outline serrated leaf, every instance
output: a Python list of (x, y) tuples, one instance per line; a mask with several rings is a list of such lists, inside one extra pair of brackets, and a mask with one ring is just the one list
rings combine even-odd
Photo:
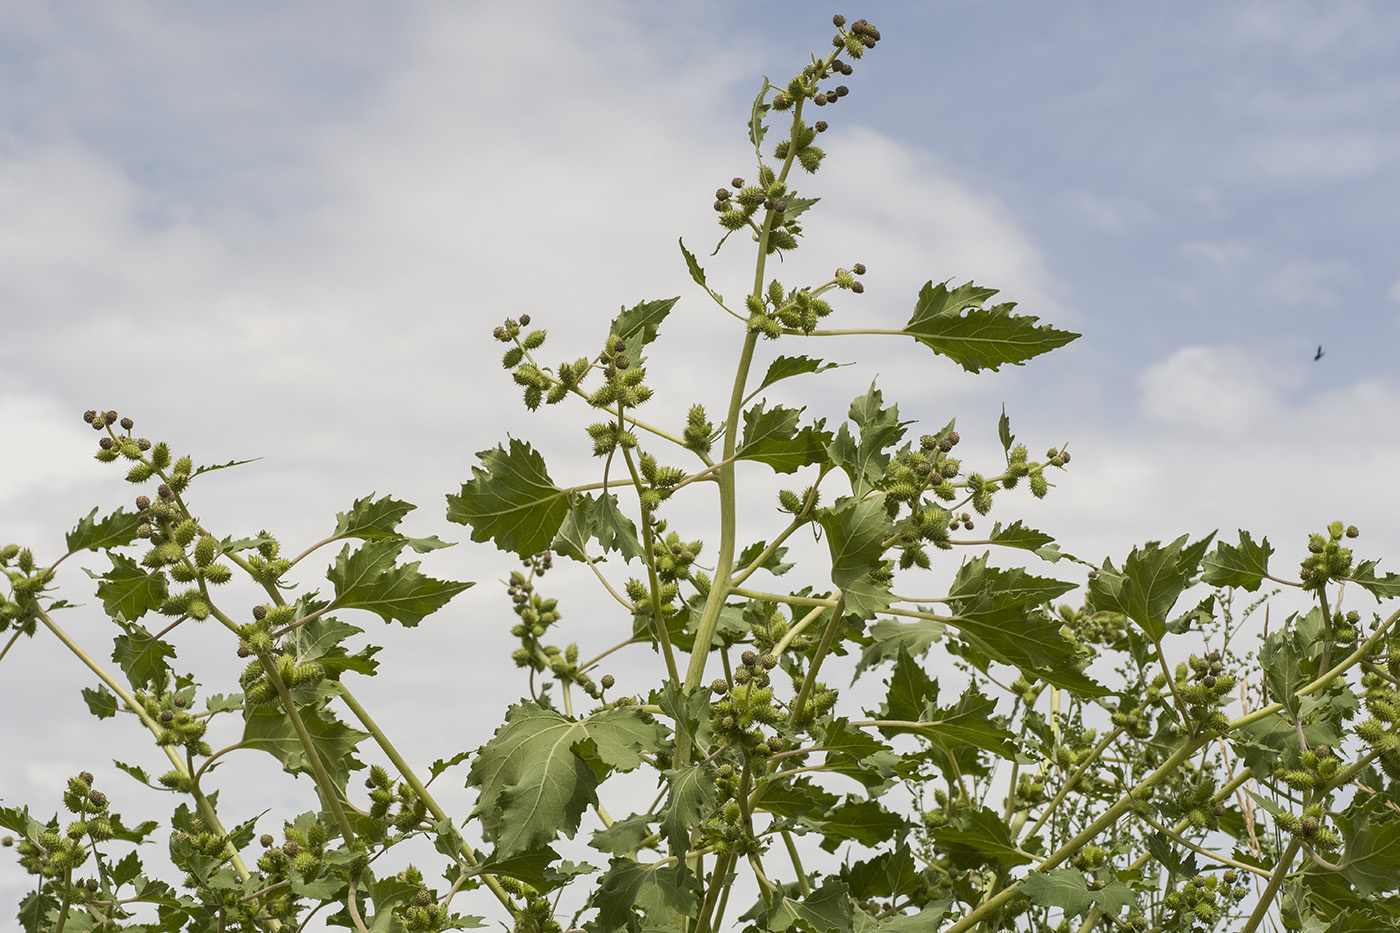
[(989, 865), (1004, 869), (1032, 861), (1032, 857), (1020, 851), (1000, 815), (984, 806), (976, 809), (966, 807), (956, 811), (950, 822), (933, 830), (932, 834), (936, 843), (948, 852), (950, 860), (959, 867), (971, 869)]
[(98, 550), (127, 545), (136, 540), (139, 517), (139, 513), (127, 513), (121, 508), (97, 522), (93, 520), (98, 510), (96, 506), (65, 536), (69, 554), (82, 550)]
[(664, 772), (668, 785), (667, 803), (662, 812), (662, 831), (665, 835), (672, 854), (688, 852), (690, 840), (690, 829), (700, 824), (704, 816), (712, 812), (716, 803), (717, 795), (713, 778), (704, 768), (695, 767), (683, 770), (671, 770)]
[(695, 916), (698, 909), (699, 886), (683, 865), (644, 865), (628, 859), (614, 858), (589, 901), (590, 905), (598, 908), (597, 920), (589, 928), (597, 933), (611, 933), (618, 930), (638, 929), (641, 920), (641, 928), (649, 930), (675, 929), (677, 920)]
[(947, 627), (943, 622), (932, 620), (897, 621), (892, 619), (881, 619), (872, 626), (869, 633), (873, 641), (863, 649), (852, 683), (868, 668), (897, 658), (902, 651), (916, 657), (921, 657), (932, 643), (945, 637)]
[(865, 394), (854, 399), (848, 409), (848, 419), (859, 428), (859, 438), (853, 437), (848, 424), (843, 424), (828, 446), (828, 452), (832, 462), (846, 472), (851, 482), (853, 494), (858, 496), (870, 491), (881, 481), (890, 462), (890, 455), (886, 452), (904, 437), (905, 426), (913, 422), (901, 422), (898, 418), (898, 406), (883, 407), (882, 393), (873, 384)]
[(337, 524), (333, 537), (340, 538), (350, 537), (368, 540), (396, 537), (401, 538), (417, 552), (421, 553), (452, 546), (434, 535), (427, 538), (412, 538), (401, 535), (397, 530), (398, 525), (407, 514), (417, 508), (413, 504), (386, 496), (376, 500), (372, 492), (369, 496), (356, 500), (347, 512), (337, 513)]
[(760, 402), (744, 412), (744, 431), (735, 455), (736, 459), (754, 460), (767, 464), (779, 473), (791, 473), (804, 466), (824, 462), (831, 434), (823, 430), (824, 420), (798, 428), (798, 421), (803, 410), (780, 407), (765, 411), (766, 402)]
[(384, 538), (368, 541), (352, 553), (350, 544), (346, 546), (337, 557), (335, 565), (327, 571), (327, 578), (334, 586), (336, 597), (332, 605), (339, 609), (358, 608), (375, 613), (387, 621), (397, 621), (408, 627), (413, 627), (473, 584), (469, 582), (441, 581), (418, 572), (419, 561), (400, 565), (395, 562), (408, 541), (402, 538)]
[(326, 615), (321, 615), (298, 627), (288, 637), (289, 645), (295, 647), (298, 657), (303, 661), (317, 661), (322, 667), (328, 681), (339, 681), (346, 670), (370, 676), (375, 674), (379, 664), (372, 657), (380, 650), (380, 646), (368, 645), (351, 656), (342, 643), (352, 636), (362, 633), (362, 629)]
[(1355, 567), (1348, 579), (1364, 588), (1379, 600), (1400, 597), (1400, 574), (1388, 573), (1381, 577), (1375, 576), (1376, 561), (1368, 560), (1362, 562)]
[(1038, 324), (1038, 317), (1011, 314), (1014, 303), (1003, 303), (987, 308), (981, 305), (997, 290), (975, 287), (970, 281), (950, 292), (944, 283), (934, 286), (931, 280), (921, 289), (914, 313), (902, 331), (937, 353), (947, 356), (969, 372), (976, 373), (984, 369), (995, 371), (1004, 363), (1016, 365), (1075, 340), (1081, 335)]
[(640, 303), (632, 308), (624, 310), (610, 323), (610, 332), (626, 341), (628, 354), (638, 365), (642, 359), (640, 351), (657, 337), (660, 326), (679, 299), (679, 296), (669, 299), (661, 299)]
[(761, 383), (753, 392), (757, 392), (781, 380), (797, 375), (823, 372), (844, 365), (811, 358), (804, 355), (795, 357), (779, 356), (769, 366)]
[(999, 521), (995, 525), (988, 539), (994, 544), (1033, 552), (1048, 562), (1055, 562), (1064, 557), (1072, 557), (1060, 551), (1053, 538), (1045, 533), (1025, 527), (1021, 520), (1017, 520), (1003, 529)]
[(991, 751), (1009, 760), (1015, 758), (1014, 734), (994, 723), (996, 703), (970, 685), (956, 704), (944, 710), (937, 707), (938, 684), (902, 649), (888, 683), (889, 688), (882, 718), (886, 720), (916, 722), (918, 726), (900, 727), (880, 726), (884, 735), (913, 734), (928, 739), (947, 752), (963, 744)]
[(859, 799), (848, 797), (845, 801), (825, 814), (816, 824), (816, 828), (823, 834), (822, 849), (833, 853), (844, 841), (854, 841), (869, 847), (887, 846), (906, 835), (909, 828), (908, 821), (896, 814), (884, 809), (875, 799)]
[(1006, 453), (1009, 454), (1015, 438), (1010, 432), (1009, 419), (1005, 411), (1005, 407), (1003, 404), (1001, 415), (998, 422), (998, 437)]
[(1119, 612), (1131, 619), (1155, 642), (1159, 643), (1166, 633), (1168, 616), (1180, 595), (1189, 584), (1193, 567), (1183, 566), (1183, 552), (1188, 536), (1184, 535), (1164, 547), (1157, 542), (1150, 542), (1142, 548), (1134, 548), (1126, 560), (1121, 573), (1106, 559), (1103, 567), (1090, 581), (1090, 592), (1097, 609)]
[(1382, 815), (1368, 814), (1362, 815), (1347, 837), (1341, 865), (1343, 875), (1356, 889), (1357, 894), (1364, 898), (1396, 890), (1400, 885), (1400, 820), (1390, 813)]
[(175, 657), (176, 653), (174, 647), (164, 640), (158, 640), (142, 626), (136, 623), (117, 620), (117, 624), (123, 629), (123, 634), (114, 638), (113, 661), (117, 662), (135, 689), (142, 690), (155, 683), (167, 683), (172, 675), (166, 659)]
[[(785, 546), (778, 546), (773, 551), (758, 568), (780, 577), (795, 565), (784, 561), (789, 549)], [(748, 546), (741, 553), (736, 563), (738, 568), (747, 568), (768, 546), (766, 541), (759, 541)]]
[(471, 757), (471, 752), (464, 751), (456, 754), (449, 759), (437, 759), (430, 766), (430, 780), (435, 779), (447, 770), (468, 759)]
[(836, 509), (823, 511), (817, 519), (826, 531), (832, 566), (831, 581), (843, 592), (846, 613), (862, 619), (873, 618), (876, 613), (889, 607), (893, 599), (886, 584), (871, 579), (870, 572), (880, 567), (891, 528), (884, 505), (884, 494), (876, 494), (860, 500), (843, 500)]
[(568, 493), (552, 484), (542, 458), (529, 444), (511, 438), (509, 452), (500, 446), (477, 454), (485, 468), (473, 467), (473, 479), (462, 486), (460, 495), (448, 495), (447, 520), (472, 527), (472, 541), (493, 541), (499, 549), (528, 557), (549, 547), (569, 509)]
[(795, 928), (812, 933), (853, 933), (853, 907), (845, 882), (827, 878), (820, 887), (799, 900), (784, 895), (773, 899), (771, 909), (763, 911), (764, 901), (760, 902), (740, 919), (757, 919), (768, 931), (787, 931)]
[(583, 810), (597, 801), (596, 787), (609, 770), (630, 770), (641, 763), (640, 752), (657, 750), (667, 731), (634, 707), (614, 707), (577, 722), (528, 700), (510, 707), (505, 723), (480, 750), (471, 767), (468, 783), (481, 791), (475, 812), (495, 841), (498, 852), (506, 856), (550, 843), (561, 832), (571, 837), (577, 831)]
[[(300, 709), (299, 713), (318, 756), (336, 788), (344, 793), (351, 771), (361, 769), (365, 766), (355, 758), (355, 747), (370, 734), (352, 728), (337, 720), (329, 710), (308, 705)], [(246, 719), (242, 741), (246, 745), (264, 750), (279, 760), (287, 772), (313, 774), (309, 760), (295, 728), (285, 711), (276, 707), (260, 707), (245, 713)]]
[(118, 706), (118, 698), (103, 685), (99, 685), (96, 689), (85, 688), (81, 691), (91, 713), (99, 719), (105, 719), (115, 716)]
[(916, 864), (907, 841), (901, 840), (895, 849), (883, 852), (869, 860), (842, 867), (840, 877), (848, 883), (851, 895), (858, 900), (904, 896), (917, 891), (924, 882), (922, 872)]
[(771, 106), (764, 101), (770, 86), (766, 74), (761, 87), (753, 103), (748, 123), (748, 132), (749, 138), (761, 160), (762, 156), (760, 149), (763, 139), (768, 129), (763, 123), (763, 118)]
[(259, 461), (262, 457), (256, 457), (243, 460), (230, 461), (222, 464), (199, 466), (191, 475), (192, 478), (210, 472), (226, 469)]
[(145, 784), (151, 784), (151, 779), (145, 770), (139, 766), (131, 765), (118, 761), (113, 762), (115, 767), (131, 776), (138, 781)]
[(590, 842), (591, 847), (601, 852), (615, 856), (623, 856), (637, 848), (642, 841), (651, 834), (650, 823), (657, 819), (652, 814), (634, 814), (625, 818), (616, 820), (611, 825), (593, 832)]
[(37, 839), (45, 830), (44, 826), (29, 815), (28, 806), (22, 808), (0, 807), (0, 828), (6, 829), (16, 833), (32, 841)]
[(827, 770), (854, 778), (873, 792), (884, 787), (900, 760), (885, 743), (854, 727), (844, 717), (833, 720), (824, 728), (821, 739)]
[(723, 297), (711, 290), (707, 283), (705, 272), (698, 262), (697, 258), (684, 246), (683, 239), (678, 241), (689, 272), (693, 280), (708, 293), (709, 293), (716, 302), (723, 304)]
[(167, 582), (163, 573), (146, 570), (138, 565), (136, 561), (126, 556), (108, 551), (107, 556), (112, 565), (110, 570), (100, 575), (87, 571), (89, 575), (99, 581), (96, 590), (98, 597), (102, 599), (106, 613), (114, 619), (118, 616), (131, 621), (138, 619), (164, 601), (168, 595)]
[(1256, 545), (1249, 532), (1241, 530), (1239, 534), (1239, 546), (1219, 542), (1215, 550), (1204, 559), (1203, 582), (1213, 587), (1239, 587), (1251, 592), (1256, 591), (1268, 573), (1268, 561), (1274, 551), (1265, 538)]
[(1039, 906), (1064, 910), (1066, 916), (1078, 916), (1087, 910), (1093, 903), (1084, 874), (1076, 869), (1054, 869), (1047, 872), (1032, 872), (1019, 882), (1018, 889)]

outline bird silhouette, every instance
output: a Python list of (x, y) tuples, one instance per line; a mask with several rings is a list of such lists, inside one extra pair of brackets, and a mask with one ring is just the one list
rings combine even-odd
[(1324, 354), (1321, 346), (1318, 346), (1314, 357), (1314, 361), (1320, 360)]

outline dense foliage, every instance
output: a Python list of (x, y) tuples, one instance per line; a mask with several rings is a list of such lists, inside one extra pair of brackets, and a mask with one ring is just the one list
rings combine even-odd
[[(740, 349), (725, 372), (695, 384), (727, 386), (727, 396), (696, 401), (681, 425), (648, 422), (648, 352), (679, 299), (642, 301), (611, 320), (585, 355), (546, 366), (546, 332), (522, 314), (493, 331), (527, 408), (572, 404), (599, 468), (593, 479), (561, 486), (534, 445), (514, 437), (484, 452), (461, 490), (446, 496), (446, 519), (523, 561), (506, 586), (526, 689), (485, 744), (424, 765), (407, 761), (353, 692), (383, 661), (350, 618), (417, 627), (472, 584), (427, 577), (410, 558), (448, 545), (398, 531), (411, 504), (366, 496), (338, 515), (331, 535), (293, 557), (270, 532), (205, 527), (192, 492), (211, 469), (137, 435), (117, 411), (87, 411), (102, 462), (125, 467), (136, 507), (82, 518), (52, 559), (14, 543), (0, 550), (8, 587), (0, 607), (5, 660), (21, 635), (59, 638), (101, 683), (82, 692), (96, 718), (137, 717), (159, 750), (118, 768), (172, 799), (167, 823), (123, 818), (123, 791), (82, 772), (36, 807), (64, 807), (47, 820), (25, 807), (0, 807), (5, 842), (34, 881), (18, 912), (24, 930), (290, 930), (323, 924), (378, 931), (457, 929), (499, 920), (521, 931), (877, 931), (1258, 929), (1267, 916), (1308, 932), (1400, 928), (1400, 660), (1389, 616), (1343, 609), (1343, 596), (1400, 597), (1400, 578), (1352, 554), (1357, 528), (1335, 522), (1310, 539), (1301, 567), (1280, 567), (1267, 540), (1149, 542), (1118, 561), (1087, 562), (1061, 551), (1052, 536), (1002, 514), (1021, 496), (1044, 497), (1072, 458), (1064, 446), (1035, 457), (1001, 416), (995, 463), (965, 462), (954, 422), (916, 432), (873, 384), (835, 426), (769, 399), (770, 386), (832, 368), (818, 356), (778, 355), (760, 373), (756, 348), (857, 333), (912, 339), (971, 374), (1025, 362), (1077, 338), (996, 302), (993, 288), (928, 282), (898, 329), (833, 329), (829, 322), (859, 304), (865, 267), (857, 262), (819, 283), (781, 283), (769, 260), (798, 248), (816, 199), (798, 192), (792, 169), (815, 174), (824, 159), (814, 108), (840, 112), (845, 78), (881, 38), (874, 25), (837, 18), (833, 44), (784, 85), (764, 82), (748, 121), (756, 162), (714, 195), (722, 247), (754, 243), (753, 282), (740, 303), (726, 302), (684, 244), (681, 257), (706, 300), (686, 312), (725, 318)], [(212, 764), (247, 749), (269, 754), (317, 788), (308, 812), (284, 818), (222, 811)], [(70, 607), (51, 596), (62, 561), (88, 551), (106, 556), (94, 588), (115, 639), (111, 666), (59, 624)], [(543, 578), (564, 560), (588, 566), (618, 632), (609, 645), (573, 644)], [(172, 666), (175, 639), (224, 639), (241, 660), (217, 693)], [(1273, 624), (1258, 644), (1240, 634), (1264, 582), (1304, 593), (1313, 608)], [(645, 692), (620, 693), (602, 662), (623, 646), (652, 650), (654, 682)], [(768, 515), (740, 515), (737, 465), (765, 466), (783, 487)], [(822, 587), (787, 587), (789, 540), (801, 530), (823, 542)], [(877, 711), (852, 706), (829, 680), (837, 656), (860, 677), (885, 677)], [(326, 596), (298, 589), (290, 573), (334, 544)], [(446, 774), (476, 791), (471, 813), (447, 813), (427, 785)], [(711, 541), (690, 538), (679, 502), (699, 500), (719, 521)], [(135, 844), (160, 838), (180, 876), (165, 882)], [(216, 752), (206, 739), (213, 719), (241, 720), (242, 742)], [(946, 596), (911, 598), (935, 570), (956, 568)], [(262, 588), (256, 605), (220, 598), (236, 576)], [(420, 870), (399, 858), (411, 840), (428, 840), (434, 865)], [(608, 798), (617, 774), (635, 791)]]

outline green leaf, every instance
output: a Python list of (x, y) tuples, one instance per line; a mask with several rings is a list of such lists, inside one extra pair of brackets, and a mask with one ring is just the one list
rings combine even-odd
[(528, 700), (511, 707), (504, 723), (473, 761), (467, 783), (481, 789), (475, 813), (496, 843), (498, 853), (507, 856), (550, 843), (561, 831), (571, 837), (577, 831), (583, 810), (596, 802), (597, 783), (611, 770), (630, 770), (641, 764), (640, 752), (657, 750), (667, 731), (634, 707), (614, 707), (577, 722)]
[(761, 808), (775, 815), (794, 819), (807, 818), (815, 822), (823, 812), (836, 805), (841, 800), (839, 796), (813, 783), (803, 776), (790, 779), (775, 779), (764, 785), (760, 801)]
[(826, 457), (826, 449), (831, 440), (831, 434), (823, 430), (824, 420), (798, 429), (798, 421), (803, 410), (778, 407), (765, 411), (766, 402), (761, 402), (744, 412), (744, 431), (735, 455), (737, 459), (755, 460), (770, 465), (777, 473), (791, 473), (804, 466), (823, 462)]
[(1168, 616), (1180, 595), (1190, 583), (1192, 567), (1183, 566), (1182, 551), (1188, 536), (1183, 535), (1164, 548), (1157, 542), (1149, 542), (1142, 549), (1133, 548), (1120, 573), (1107, 559), (1090, 584), (1090, 592), (1096, 609), (1119, 612), (1131, 619), (1155, 642), (1159, 643), (1166, 633)]
[(106, 555), (112, 564), (112, 569), (99, 576), (87, 570), (88, 575), (99, 580), (96, 590), (97, 595), (102, 599), (106, 613), (113, 618), (119, 616), (130, 621), (136, 620), (165, 600), (168, 595), (167, 583), (164, 573), (149, 571), (139, 566), (134, 559), (108, 551)]
[(175, 649), (168, 642), (154, 638), (144, 627), (136, 623), (116, 620), (125, 633), (114, 638), (113, 660), (118, 663), (135, 689), (142, 690), (153, 684), (168, 683), (172, 675), (166, 659), (176, 657)]
[(894, 850), (883, 852), (869, 860), (851, 865), (843, 865), (839, 876), (848, 883), (851, 895), (859, 900), (898, 897), (913, 893), (920, 888), (924, 880), (906, 841), (901, 841)]
[(832, 564), (831, 580), (845, 595), (845, 613), (867, 620), (889, 606), (893, 599), (886, 584), (871, 579), (870, 572), (880, 568), (891, 528), (885, 509), (883, 494), (876, 494), (860, 500), (844, 499), (838, 501), (836, 508), (822, 511), (817, 519), (826, 531)]
[(599, 851), (615, 856), (623, 856), (637, 848), (643, 839), (651, 835), (650, 824), (657, 819), (654, 815), (643, 813), (616, 820), (610, 826), (594, 831), (589, 846)]
[(900, 759), (885, 743), (854, 727), (844, 717), (833, 720), (824, 728), (820, 743), (825, 754), (825, 770), (853, 777), (873, 792), (885, 787)]
[(144, 769), (138, 766), (128, 764), (114, 760), (113, 764), (118, 769), (131, 776), (139, 782), (146, 784), (152, 784), (150, 777)]
[(1006, 824), (998, 814), (984, 806), (978, 809), (964, 808), (956, 811), (950, 822), (934, 830), (932, 834), (936, 843), (948, 852), (951, 861), (959, 867), (973, 869), (988, 865), (1003, 869), (1030, 862), (1033, 858), (1019, 850)]
[(892, 619), (881, 619), (870, 628), (871, 643), (864, 648), (861, 658), (857, 664), (853, 682), (868, 668), (897, 658), (902, 651), (916, 657), (921, 657), (931, 644), (945, 637), (947, 627), (943, 622), (932, 620), (897, 621)]
[(870, 491), (882, 480), (890, 460), (887, 450), (899, 442), (905, 434), (905, 426), (911, 423), (899, 421), (897, 404), (884, 409), (881, 392), (872, 384), (867, 393), (854, 399), (848, 411), (848, 419), (859, 427), (859, 441), (852, 435), (848, 424), (843, 424), (828, 446), (828, 452), (832, 462), (846, 472), (851, 481), (853, 494), (858, 496)]
[(811, 358), (804, 355), (795, 357), (779, 356), (770, 364), (761, 384), (753, 391), (757, 392), (783, 379), (802, 374), (823, 372), (844, 365)]
[(1038, 317), (1011, 314), (1014, 303), (1003, 303), (987, 308), (982, 307), (984, 301), (997, 293), (995, 289), (979, 288), (968, 282), (950, 292), (943, 283), (936, 286), (930, 281), (922, 288), (913, 315), (902, 331), (937, 353), (947, 356), (969, 372), (976, 373), (987, 367), (995, 372), (1003, 362), (1019, 365), (1034, 357), (1069, 343), (1080, 335), (1037, 324)]
[(1297, 690), (1320, 674), (1318, 663), (1322, 649), (1325, 626), (1321, 611), (1314, 608), (1303, 616), (1292, 615), (1281, 631), (1270, 632), (1259, 649), (1259, 665), (1262, 670), (1271, 702), (1282, 702), (1291, 711), (1297, 712), (1299, 699), (1296, 695)]
[(441, 581), (418, 572), (419, 562), (397, 565), (396, 560), (408, 542), (402, 538), (384, 538), (368, 541), (352, 554), (350, 545), (346, 545), (337, 558), (335, 565), (327, 571), (327, 579), (333, 584), (336, 594), (333, 604), (338, 609), (357, 608), (376, 613), (387, 622), (397, 621), (409, 628), (415, 626), (427, 616), (438, 610), (456, 595), (474, 584), (467, 582)]
[(625, 560), (644, 559), (646, 555), (645, 549), (640, 540), (635, 523), (621, 511), (616, 494), (608, 494), (594, 500), (588, 512), (589, 530), (605, 552), (619, 552)]
[(349, 511), (337, 513), (337, 522), (334, 537), (339, 538), (353, 537), (368, 540), (388, 538), (402, 538), (416, 551), (420, 553), (451, 546), (434, 535), (427, 538), (410, 538), (403, 536), (396, 529), (404, 517), (417, 507), (407, 502), (386, 497), (375, 500), (372, 492), (369, 496), (356, 500)]
[(115, 694), (111, 693), (105, 686), (99, 685), (97, 689), (82, 688), (82, 695), (88, 706), (91, 713), (99, 719), (105, 719), (115, 716), (118, 706), (118, 700)]
[(642, 358), (640, 354), (641, 349), (657, 337), (659, 327), (675, 305), (680, 300), (678, 296), (673, 298), (643, 302), (630, 309), (623, 310), (610, 324), (610, 333), (618, 336), (626, 342), (629, 355), (638, 365)]
[[(363, 769), (364, 765), (354, 757), (356, 746), (370, 734), (352, 728), (339, 721), (328, 709), (307, 705), (298, 711), (318, 757), (336, 787), (344, 794), (351, 771)], [(274, 706), (264, 706), (247, 712), (243, 740), (244, 744), (264, 750), (279, 760), (287, 772), (313, 774), (306, 752), (290, 719), (284, 710)]]
[(768, 129), (762, 121), (769, 108), (769, 104), (764, 101), (770, 86), (766, 74), (761, 87), (753, 103), (748, 123), (748, 132), (749, 138), (761, 160), (762, 156), (760, 147)]
[(1204, 561), (1203, 582), (1213, 587), (1239, 587), (1251, 592), (1256, 591), (1268, 573), (1268, 561), (1273, 551), (1266, 538), (1256, 545), (1248, 531), (1239, 531), (1239, 546), (1230, 545), (1222, 541)]
[(1003, 529), (999, 522), (994, 525), (988, 540), (997, 545), (1030, 551), (1052, 563), (1070, 555), (1064, 554), (1054, 542), (1054, 538), (1042, 532), (1024, 527), (1020, 519)]
[(1077, 869), (1056, 869), (1046, 872), (1032, 872), (1019, 882), (1018, 890), (1028, 896), (1034, 904), (1044, 907), (1062, 909), (1067, 916), (1077, 916), (1085, 912), (1093, 903), (1084, 874)]
[(509, 452), (500, 446), (477, 454), (485, 468), (473, 467), (473, 479), (463, 485), (459, 495), (448, 495), (447, 520), (472, 527), (472, 541), (493, 541), (499, 549), (528, 557), (549, 547), (569, 509), (568, 493), (554, 485), (549, 477), (542, 457), (528, 444), (511, 438)]
[(853, 912), (847, 884), (828, 877), (819, 888), (800, 900), (785, 896), (775, 899), (771, 910), (763, 911), (762, 900), (740, 919), (758, 919), (765, 929), (775, 933), (795, 928), (813, 933), (852, 933)]
[(711, 290), (707, 283), (705, 272), (698, 262), (696, 257), (685, 247), (682, 239), (678, 241), (689, 272), (693, 280), (708, 293), (712, 296), (714, 300), (722, 305), (723, 297)]
[(885, 810), (876, 800), (870, 799), (861, 800), (850, 797), (827, 813), (815, 825), (824, 836), (820, 847), (827, 852), (834, 852), (844, 841), (854, 841), (869, 847), (886, 846), (896, 839), (903, 838), (909, 829), (908, 821), (898, 815)]
[(1365, 815), (1347, 836), (1344, 853), (1341, 863), (1343, 876), (1356, 888), (1357, 894), (1364, 898), (1396, 890), (1400, 885), (1400, 819), (1396, 819), (1391, 812), (1377, 818), (1369, 814)]
[(1367, 560), (1356, 566), (1348, 579), (1369, 591), (1377, 600), (1400, 597), (1400, 574), (1388, 573), (1382, 577), (1377, 577), (1374, 572), (1377, 565), (1377, 561)]
[(717, 794), (712, 776), (705, 768), (693, 767), (685, 770), (669, 770), (663, 773), (668, 783), (667, 803), (662, 813), (662, 831), (667, 839), (671, 852), (677, 854), (687, 852), (689, 845), (691, 828), (700, 824), (702, 818), (714, 810)]
[(296, 649), (297, 656), (303, 661), (317, 661), (324, 669), (327, 680), (338, 681), (346, 670), (370, 676), (375, 674), (379, 664), (372, 657), (380, 650), (379, 646), (369, 645), (353, 655), (349, 654), (343, 644), (351, 636), (362, 633), (362, 629), (323, 614), (296, 628), (288, 637), (288, 644)]
[(884, 735), (911, 734), (925, 738), (946, 751), (962, 745), (970, 745), (993, 752), (1009, 760), (1015, 759), (1014, 734), (996, 724), (995, 716), (996, 702), (983, 695), (975, 686), (969, 685), (956, 705), (945, 709), (936, 707), (938, 686), (908, 654), (901, 650), (890, 680), (883, 718), (889, 720), (918, 722), (918, 727), (879, 727)]
[(1001, 415), (998, 422), (998, 436), (1005, 453), (1009, 454), (1015, 438), (1010, 432), (1009, 419), (1005, 411), (1005, 405), (1003, 404)]
[[(764, 570), (776, 576), (781, 576), (792, 568), (795, 564), (783, 562), (789, 550), (786, 546), (779, 546), (769, 555), (759, 569)], [(743, 550), (738, 559), (735, 566), (739, 568), (747, 568), (768, 546), (766, 541), (759, 541), (750, 545)]]
[(131, 544), (135, 540), (139, 519), (139, 513), (128, 513), (120, 509), (98, 522), (92, 521), (98, 510), (96, 506), (66, 536), (67, 552), (72, 553), (82, 550), (99, 550)]
[(430, 766), (430, 780), (436, 778), (449, 769), (471, 758), (471, 753), (467, 751), (463, 751), (456, 754), (449, 759), (437, 759)]
[(192, 478), (207, 473), (234, 467), (260, 461), (262, 457), (256, 457), (243, 460), (230, 461), (222, 464), (199, 466), (191, 475)]
[(699, 886), (684, 866), (644, 865), (628, 859), (614, 858), (589, 901), (590, 905), (599, 909), (596, 922), (589, 927), (597, 933), (637, 929), (639, 918), (645, 930), (683, 929), (684, 918), (695, 916), (698, 909)]

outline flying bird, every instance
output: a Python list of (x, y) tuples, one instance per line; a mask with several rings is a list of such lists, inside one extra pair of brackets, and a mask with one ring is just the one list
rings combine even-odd
[(1324, 354), (1321, 346), (1318, 346), (1314, 357), (1314, 361), (1320, 360)]

